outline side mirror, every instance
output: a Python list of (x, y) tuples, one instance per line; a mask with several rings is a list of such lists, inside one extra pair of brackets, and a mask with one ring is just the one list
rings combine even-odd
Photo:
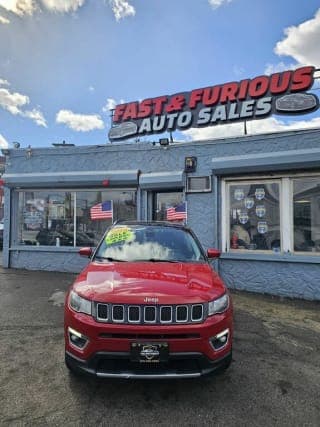
[(221, 251), (217, 249), (211, 248), (210, 247), (207, 251), (207, 254), (208, 258), (219, 258), (221, 254)]
[(91, 257), (93, 252), (92, 253), (92, 248), (88, 247), (82, 247), (84, 248), (80, 248), (79, 252), (78, 252), (80, 256), (84, 256), (89, 258)]

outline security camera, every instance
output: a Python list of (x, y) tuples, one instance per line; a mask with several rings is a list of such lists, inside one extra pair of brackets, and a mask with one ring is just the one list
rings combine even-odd
[(14, 149), (15, 148), (17, 149), (20, 148), (20, 143), (18, 142), (13, 142)]

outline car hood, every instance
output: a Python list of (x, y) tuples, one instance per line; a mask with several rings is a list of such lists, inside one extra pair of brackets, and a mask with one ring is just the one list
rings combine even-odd
[(87, 299), (99, 302), (106, 302), (128, 304), (151, 304), (155, 302), (159, 304), (176, 304), (205, 302), (216, 298), (225, 293), (226, 289), (220, 277), (207, 263), (180, 263), (158, 262), (113, 262), (103, 263), (91, 262), (76, 279), (73, 288), (78, 294)]

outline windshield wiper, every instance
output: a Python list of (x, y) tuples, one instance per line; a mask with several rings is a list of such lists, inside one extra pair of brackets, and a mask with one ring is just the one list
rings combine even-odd
[(181, 262), (183, 261), (176, 260), (160, 259), (154, 258), (150, 258), (144, 261), (151, 262), (162, 262), (177, 263)]
[(126, 260), (118, 259), (114, 259), (116, 258), (110, 257), (96, 256), (95, 259), (100, 260), (106, 260), (112, 262), (126, 262)]

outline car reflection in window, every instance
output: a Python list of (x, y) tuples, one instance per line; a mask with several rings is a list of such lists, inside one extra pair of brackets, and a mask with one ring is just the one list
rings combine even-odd
[[(42, 245), (52, 246), (57, 244), (57, 237), (59, 240), (59, 246), (74, 246), (74, 236), (73, 231), (67, 231), (59, 229), (60, 230), (55, 230), (41, 229), (38, 233), (36, 237), (37, 242)], [(95, 246), (94, 240), (85, 233), (77, 231), (76, 236), (76, 246), (88, 246), (92, 247)]]

